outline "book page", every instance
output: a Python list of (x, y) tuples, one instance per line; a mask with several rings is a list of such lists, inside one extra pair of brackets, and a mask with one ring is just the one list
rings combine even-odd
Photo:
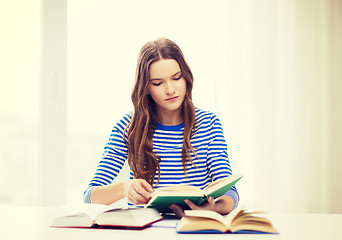
[(226, 220), (223, 216), (216, 212), (208, 210), (188, 210), (184, 211), (185, 215), (189, 217), (200, 217), (213, 219), (218, 221), (226, 225)]
[(238, 207), (234, 209), (230, 212), (230, 213), (224, 216), (225, 221), (224, 219), (224, 221), (226, 225), (230, 227), (232, 222), (233, 222), (233, 221), (237, 216), (238, 215), (242, 212), (244, 211), (240, 208)]
[(277, 233), (272, 224), (265, 216), (265, 212), (259, 211), (257, 211), (245, 210), (241, 208), (237, 208), (232, 211), (232, 216), (228, 216), (231, 214), (228, 214), (226, 218), (230, 227), (229, 227), (231, 231), (247, 230), (273, 233)]
[(113, 208), (107, 205), (97, 204), (82, 204), (80, 205), (63, 207), (60, 212), (60, 216), (77, 216), (86, 215), (92, 219), (95, 219), (96, 217), (97, 216), (103, 212), (104, 212)]
[(198, 192), (203, 191), (199, 188), (194, 186), (182, 184), (177, 185), (171, 186), (158, 188), (154, 191), (157, 192), (161, 192), (168, 191), (166, 192), (172, 191), (174, 192), (179, 191), (183, 191), (181, 192), (188, 191), (194, 191)]
[(222, 222), (218, 221), (215, 219), (203, 217), (198, 217), (186, 216), (181, 219), (177, 225), (176, 230), (179, 233), (194, 233), (198, 232), (199, 233), (203, 231), (215, 231), (216, 234), (219, 230), (219, 232), (223, 233), (228, 231), (228, 228)]
[[(237, 174), (224, 178), (220, 179), (208, 185), (204, 190), (205, 197), (211, 194), (216, 191), (220, 191), (221, 188), (231, 188), (242, 176), (242, 174)], [(219, 195), (223, 195), (224, 193), (223, 194), (219, 194)], [(229, 186), (230, 185), (232, 186)], [(228, 186), (230, 187), (227, 187)]]

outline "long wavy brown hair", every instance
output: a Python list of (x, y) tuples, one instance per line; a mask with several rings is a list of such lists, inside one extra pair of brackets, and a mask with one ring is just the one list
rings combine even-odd
[(196, 155), (195, 148), (191, 145), (190, 140), (195, 130), (195, 108), (192, 99), (193, 76), (191, 71), (183, 56), (181, 49), (171, 40), (163, 38), (158, 39), (147, 43), (141, 48), (138, 58), (136, 71), (135, 82), (131, 97), (134, 107), (134, 112), (130, 123), (127, 128), (128, 160), (129, 165), (134, 174), (134, 178), (140, 178), (144, 179), (153, 186), (154, 179), (157, 171), (158, 175), (158, 179), (155, 186), (159, 183), (160, 177), (160, 157), (153, 152), (153, 137), (155, 130), (157, 119), (156, 104), (152, 98), (148, 93), (148, 85), (150, 78), (150, 67), (153, 63), (162, 59), (172, 59), (176, 60), (180, 67), (182, 75), (186, 81), (186, 92), (182, 107), (182, 111), (184, 122), (183, 142), (182, 151), (182, 163), (185, 175), (187, 171), (187, 161), (193, 164), (191, 152)]

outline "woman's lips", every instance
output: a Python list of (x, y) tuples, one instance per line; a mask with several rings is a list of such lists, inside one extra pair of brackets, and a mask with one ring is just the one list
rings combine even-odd
[(166, 99), (166, 101), (174, 101), (179, 97), (177, 96), (174, 97)]

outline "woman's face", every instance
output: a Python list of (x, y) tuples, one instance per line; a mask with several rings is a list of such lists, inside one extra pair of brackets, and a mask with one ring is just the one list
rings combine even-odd
[(148, 92), (156, 103), (158, 114), (166, 113), (168, 114), (174, 112), (179, 114), (183, 103), (186, 92), (186, 81), (182, 75), (179, 65), (176, 60), (172, 59), (163, 59), (158, 61), (151, 64), (150, 69), (150, 79), (148, 85)]

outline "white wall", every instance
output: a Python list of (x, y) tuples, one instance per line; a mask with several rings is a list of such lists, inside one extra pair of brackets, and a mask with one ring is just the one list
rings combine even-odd
[[(341, 213), (342, 187), (340, 174), (342, 153), (340, 146), (342, 131), (340, 124), (342, 120), (341, 77), (342, 52), (341, 41), (342, 4), (338, 1), (281, 0), (209, 1), (173, 1), (168, 6), (157, 1), (85, 1), (69, 0), (68, 4), (67, 31), (67, 85), (65, 89), (67, 100), (67, 156), (64, 176), (52, 172), (50, 179), (66, 178), (67, 187), (60, 192), (65, 194), (68, 203), (82, 202), (82, 194), (95, 169), (112, 126), (122, 115), (131, 109), (130, 94), (133, 82), (138, 51), (145, 42), (160, 36), (168, 37), (180, 45), (195, 77), (194, 100), (196, 105), (216, 112), (222, 120), (229, 147), (230, 160), (235, 172), (243, 172), (245, 176), (238, 186), (242, 201), (273, 211), (298, 212), (326, 212)], [(1, 116), (10, 115), (7, 104)], [(10, 166), (5, 160), (0, 159), (3, 166)], [(8, 142), (7, 147), (17, 148)], [(46, 192), (53, 197), (56, 192)], [(6, 59), (1, 62), (10, 63)], [(15, 33), (9, 29), (9, 34)]]
[[(328, 184), (339, 179), (335, 176), (330, 176), (330, 168), (340, 156), (330, 140), (339, 138), (336, 132), (331, 132), (331, 122), (336, 113), (330, 110), (334, 104), (329, 97), (337, 90), (331, 86), (333, 70), (329, 68), (333, 52), (341, 50), (337, 45), (332, 49), (331, 41), (335, 36), (331, 36), (331, 11), (329, 2), (317, 1), (278, 1), (260, 0), (256, 1), (198, 1), (174, 2), (166, 8), (154, 1), (139, 2), (134, 5), (109, 1), (70, 2), (69, 36), (70, 44), (70, 64), (69, 126), (76, 122), (71, 133), (79, 127), (85, 136), (84, 129), (105, 136), (114, 122), (129, 108), (129, 100), (137, 53), (143, 43), (159, 36), (169, 37), (178, 43), (184, 51), (195, 77), (194, 100), (196, 105), (218, 112), (223, 122), (229, 146), (229, 153), (234, 170), (245, 173), (245, 178), (240, 184), (240, 193), (244, 201), (275, 211), (317, 212), (340, 211), (337, 206), (332, 205), (332, 199), (340, 197), (335, 191), (333, 198)], [(106, 142), (98, 135), (98, 153)], [(94, 167), (99, 161), (92, 156)], [(123, 81), (128, 84), (121, 87)], [(99, 126), (100, 121), (106, 124)], [(77, 121), (73, 117), (82, 118)]]
[(37, 203), (39, 199), (39, 98), (40, 42), (40, 0), (34, 0), (29, 1), (21, 0), (14, 0), (12, 1), (0, 1), (0, 29), (1, 33), (0, 44), (0, 202), (25, 203)]
[[(145, 42), (161, 37), (166, 37), (176, 42), (182, 49), (194, 75), (195, 85), (193, 96), (196, 106), (214, 110), (215, 106), (215, 82), (216, 46), (217, 36), (216, 5), (215, 1), (174, 1), (166, 6), (158, 1), (111, 1), (69, 1), (68, 8), (68, 122), (68, 174), (70, 182), (68, 193), (68, 201), (81, 201), (80, 197), (93, 174), (102, 153), (104, 145), (113, 126), (119, 118), (132, 109), (130, 97), (135, 75), (135, 71), (138, 53)], [(123, 176), (127, 176), (127, 168)]]

